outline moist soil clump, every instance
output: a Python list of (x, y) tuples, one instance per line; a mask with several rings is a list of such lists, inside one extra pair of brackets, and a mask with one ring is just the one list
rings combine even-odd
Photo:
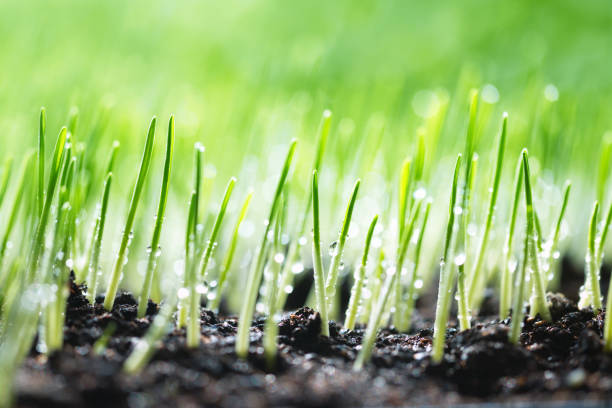
[[(364, 334), (363, 326), (351, 332), (330, 321), (330, 338), (320, 336), (321, 320), (317, 312), (305, 307), (285, 315), (279, 323), (279, 350), (277, 366), (266, 367), (262, 349), (263, 318), (253, 321), (249, 358), (245, 361), (238, 359), (234, 352), (237, 318), (219, 316), (203, 307), (201, 311), (201, 345), (193, 351), (186, 347), (184, 330), (176, 329), (169, 333), (141, 374), (129, 377), (121, 371), (122, 364), (134, 346), (136, 340), (144, 334), (158, 310), (158, 306), (150, 301), (145, 318), (136, 318), (137, 303), (133, 296), (124, 292), (118, 296), (112, 311), (105, 311), (99, 298), (92, 306), (83, 295), (83, 288), (72, 283), (66, 314), (64, 348), (47, 358), (33, 349), (15, 378), (16, 405), (22, 407), (147, 407), (190, 406), (247, 407), (284, 406), (313, 407), (394, 406), (520, 401), (531, 402), (557, 400), (609, 399), (612, 395), (612, 357), (604, 353), (602, 339), (604, 313), (577, 309), (574, 302), (558, 294), (550, 295), (552, 322), (545, 322), (537, 318), (526, 318), (519, 346), (508, 343), (509, 320), (484, 319), (474, 322), (471, 329), (461, 332), (452, 323), (448, 330), (444, 360), (436, 365), (430, 359), (433, 332), (431, 320), (416, 315), (411, 334), (402, 334), (390, 329), (380, 330), (371, 361), (361, 373), (351, 370)], [(111, 322), (116, 326), (105, 351), (98, 355), (91, 348)]]

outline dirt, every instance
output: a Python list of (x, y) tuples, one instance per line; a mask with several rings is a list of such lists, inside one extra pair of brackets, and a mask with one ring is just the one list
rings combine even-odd
[[(552, 322), (545, 322), (535, 318), (526, 318), (519, 346), (508, 343), (509, 320), (482, 319), (468, 331), (459, 332), (452, 321), (448, 330), (444, 361), (435, 365), (430, 358), (432, 339), (431, 320), (418, 314), (410, 334), (400, 334), (391, 329), (383, 329), (378, 337), (371, 362), (362, 372), (354, 372), (351, 367), (362, 342), (363, 326), (349, 332), (331, 321), (329, 338), (319, 336), (321, 321), (318, 313), (306, 307), (285, 315), (279, 324), (279, 360), (272, 371), (265, 366), (261, 347), (263, 319), (256, 318), (251, 329), (251, 346), (248, 361), (236, 358), (234, 346), (237, 323), (236, 317), (218, 316), (205, 308), (201, 310), (201, 346), (194, 351), (185, 347), (185, 330), (173, 330), (161, 343), (152, 360), (140, 375), (130, 376), (121, 373), (121, 365), (138, 339), (145, 333), (158, 309), (151, 301), (145, 318), (136, 317), (136, 301), (130, 294), (119, 294), (112, 312), (104, 311), (99, 298), (95, 305), (89, 304), (83, 295), (82, 288), (72, 284), (66, 313), (65, 344), (62, 350), (48, 357), (39, 354), (34, 347), (16, 377), (16, 405), (22, 407), (158, 407), (181, 406), (256, 407), (274, 406), (325, 407), (436, 405), (488, 402), (526, 401), (538, 405), (537, 401), (602, 400), (612, 398), (612, 356), (603, 352), (602, 334), (604, 313), (577, 309), (575, 302), (558, 294), (550, 295)], [(117, 326), (103, 355), (94, 354), (92, 347), (111, 321)]]

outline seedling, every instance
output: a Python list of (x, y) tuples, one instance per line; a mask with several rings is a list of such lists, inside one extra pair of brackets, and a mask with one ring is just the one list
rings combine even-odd
[(315, 169), (312, 176), (313, 220), (313, 261), (314, 277), (315, 293), (317, 301), (317, 308), (321, 316), (321, 334), (328, 337), (329, 333), (328, 315), (327, 311), (328, 305), (326, 293), (326, 289), (324, 285), (324, 278), (322, 257), (321, 248), (319, 212), (319, 202), (318, 183), (317, 172)]
[(131, 198), (127, 217), (121, 240), (119, 251), (115, 262), (104, 302), (105, 309), (111, 310), (114, 304), (115, 298), (121, 278), (123, 268), (127, 260), (127, 253), (130, 242), (132, 238), (132, 229), (134, 222), (136, 213), (150, 165), (153, 148), (156, 119), (154, 116), (150, 124), (146, 139), (145, 146), (136, 183)]
[(354, 328), (357, 315), (361, 302), (363, 285), (365, 280), (366, 270), (370, 246), (375, 227), (378, 220), (378, 215), (375, 215), (370, 224), (366, 237), (361, 263), (357, 268), (355, 274), (355, 280), (351, 291), (351, 295), (346, 313), (345, 312), (346, 317), (344, 327), (351, 330)]
[(174, 140), (174, 116), (171, 116), (169, 121), (168, 132), (166, 147), (166, 154), (158, 209), (151, 241), (148, 251), (148, 258), (145, 277), (142, 291), (140, 295), (137, 312), (139, 317), (143, 317), (146, 313), (148, 301), (158, 258), (160, 254), (159, 244), (161, 236), (161, 232), (164, 219), (169, 187), (170, 174), (172, 165), (172, 161)]
[(236, 352), (239, 357), (246, 358), (248, 352), (249, 340), (249, 330), (254, 311), (257, 295), (261, 282), (266, 255), (267, 251), (268, 237), (272, 222), (277, 210), (282, 192), (289, 172), (297, 143), (297, 140), (293, 140), (288, 151), (276, 189), (259, 248), (257, 256), (248, 277), (246, 292), (246, 297), (241, 310), (236, 345)]
[[(296, 237), (290, 242), (286, 259), (282, 266), (281, 277), (280, 290), (278, 298), (277, 309), (281, 310), (284, 306), (287, 298), (288, 292), (284, 289), (289, 287), (292, 283), (293, 277), (296, 272), (300, 272), (305, 268), (302, 262), (296, 262), (301, 248), (305, 245), (307, 240), (305, 234), (312, 204), (312, 187), (310, 182), (309, 185), (310, 188), (306, 200), (301, 218), (296, 233)], [(319, 126), (318, 137), (312, 169), (319, 172), (326, 147), (331, 123), (332, 114), (330, 110), (325, 110), (322, 115), (321, 121)]]
[(433, 350), (432, 355), (433, 361), (438, 362), (442, 361), (445, 340), (446, 326), (450, 309), (450, 300), (452, 296), (455, 278), (453, 271), (454, 269), (448, 262), (451, 252), (451, 244), (453, 237), (453, 232), (455, 221), (455, 209), (457, 194), (458, 175), (461, 163), (461, 155), (458, 155), (455, 166), (451, 190), (449, 209), (449, 213), (444, 242), (443, 253), (440, 262), (440, 276), (434, 326)]

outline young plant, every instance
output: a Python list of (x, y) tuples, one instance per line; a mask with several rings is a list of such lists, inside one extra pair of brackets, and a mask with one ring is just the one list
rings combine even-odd
[(118, 290), (123, 268), (127, 260), (127, 255), (128, 249), (132, 236), (132, 229), (134, 222), (136, 213), (147, 176), (150, 165), (153, 150), (156, 119), (154, 116), (150, 123), (143, 154), (137, 179), (132, 194), (125, 226), (123, 232), (118, 254), (114, 265), (109, 285), (104, 302), (104, 309), (111, 310), (114, 304), (116, 294)]
[(511, 327), (509, 335), (509, 339), (512, 344), (518, 344), (520, 337), (521, 330), (523, 326), (523, 322), (525, 311), (525, 287), (529, 258), (529, 228), (527, 228), (525, 232), (523, 251), (522, 265), (519, 270), (519, 274), (516, 279), (516, 294), (514, 294), (514, 301), (512, 309), (512, 314)]
[[(280, 310), (285, 306), (288, 292), (284, 289), (292, 285), (293, 278), (294, 274), (302, 271), (304, 267), (302, 263), (296, 263), (301, 247), (305, 245), (307, 240), (305, 236), (306, 228), (312, 203), (312, 185), (310, 187), (302, 215), (300, 219), (296, 233), (296, 237), (290, 241), (286, 259), (282, 266), (280, 290), (276, 307)], [(332, 112), (328, 110), (324, 110), (318, 130), (318, 138), (316, 146), (312, 169), (320, 172), (323, 155), (326, 147), (331, 124)]]
[(215, 295), (211, 301), (210, 309), (218, 313), (220, 302), (222, 298), (226, 280), (227, 280), (229, 272), (231, 268), (238, 240), (240, 227), (247, 214), (248, 208), (254, 192), (250, 191), (247, 195), (243, 204), (234, 228), (228, 249), (226, 253), (221, 271), (219, 276)]
[(179, 317), (178, 327), (183, 327), (188, 321), (186, 342), (188, 347), (193, 348), (198, 347), (200, 338), (200, 295), (197, 287), (198, 279), (196, 267), (196, 240), (195, 235), (196, 231), (198, 199), (198, 193), (194, 190), (191, 195), (188, 213), (185, 242), (185, 262), (184, 281), (186, 288), (179, 289), (179, 301), (182, 301)]
[(376, 266), (368, 279), (368, 287), (370, 295), (366, 300), (365, 298), (364, 306), (360, 315), (360, 321), (363, 323), (367, 323), (372, 313), (375, 306), (375, 301), (379, 298), (380, 290), (382, 285), (383, 279), (385, 256), (385, 252), (381, 247), (377, 261)]
[(346, 209), (345, 215), (338, 241), (332, 244), (330, 265), (325, 286), (325, 294), (327, 302), (328, 311), (335, 309), (338, 273), (341, 264), (343, 264), (342, 258), (346, 241), (348, 234), (353, 211), (360, 185), (360, 180), (358, 179), (354, 185), (350, 199)]
[(530, 312), (533, 317), (540, 313), (541, 319), (550, 321), (551, 317), (546, 298), (544, 281), (541, 275), (540, 260), (538, 245), (538, 236), (536, 224), (536, 217), (533, 202), (527, 149), (522, 150), (524, 180), (527, 227), (528, 243), (528, 260), (527, 264), (530, 268), (531, 272), (531, 279), (533, 287)]
[(200, 271), (199, 276), (202, 281), (206, 282), (208, 271), (208, 264), (213, 252), (217, 245), (217, 239), (223, 219), (225, 215), (228, 203), (235, 185), (236, 180), (233, 176), (229, 181), (226, 188), (223, 200), (220, 207), (214, 222), (212, 231), (200, 263)]
[(518, 210), (518, 206), (522, 189), (523, 181), (523, 171), (522, 156), (519, 156), (515, 173), (514, 184), (514, 191), (512, 204), (509, 224), (503, 251), (503, 256), (502, 275), (500, 281), (500, 292), (499, 315), (500, 320), (506, 319), (510, 313), (511, 301), (513, 293), (512, 278), (514, 271), (516, 268), (516, 263), (512, 262), (514, 234)]
[(66, 142), (67, 129), (64, 126), (60, 131), (57, 139), (52, 160), (45, 198), (36, 229), (29, 260), (29, 266), (27, 272), (26, 281), (31, 284), (34, 280), (39, 266), (40, 260), (44, 252), (45, 233), (51, 211), (53, 197), (61, 171), (64, 157), (64, 150)]
[(416, 208), (412, 213), (398, 250), (395, 270), (390, 270), (385, 283), (380, 294), (376, 300), (376, 303), (369, 320), (360, 351), (354, 364), (353, 369), (357, 371), (362, 369), (363, 365), (370, 359), (377, 333), (387, 306), (387, 303), (399, 277), (403, 264), (408, 245), (411, 241), (415, 224), (420, 212), (421, 201), (419, 201)]
[(246, 297), (241, 310), (236, 343), (236, 353), (241, 358), (246, 358), (248, 353), (249, 341), (249, 331), (257, 297), (262, 278), (264, 263), (265, 265), (268, 243), (268, 236), (280, 199), (291, 165), (297, 144), (297, 140), (294, 139), (289, 148), (276, 189), (263, 234), (257, 256), (248, 277), (246, 292)]
[[(278, 327), (277, 323), (279, 319), (278, 312), (276, 307), (279, 290), (279, 285), (278, 287), (280, 272), (284, 259), (281, 235), (284, 217), (282, 212), (286, 209), (282, 203), (276, 216), (273, 241), (272, 246), (273, 254), (272, 261), (268, 266), (268, 272), (265, 277), (266, 282), (265, 301), (267, 314), (264, 325), (263, 343), (264, 349), (264, 355), (268, 369), (273, 370), (276, 364), (277, 350), (276, 340), (278, 332)], [(284, 201), (282, 196), (280, 201)]]
[(361, 263), (358, 267), (354, 275), (355, 279), (353, 285), (349, 302), (345, 315), (346, 316), (345, 320), (344, 327), (350, 330), (354, 329), (356, 318), (361, 302), (363, 285), (364, 283), (370, 246), (375, 227), (378, 220), (378, 215), (375, 215), (370, 224), (366, 237)]
[(554, 261), (559, 256), (558, 247), (560, 236), (562, 222), (567, 208), (571, 187), (571, 183), (566, 180), (563, 196), (563, 200), (551, 238), (549, 242), (547, 262), (548, 272), (551, 272), (551, 279), (546, 281), (547, 286), (552, 282), (557, 286), (560, 278), (560, 274), (555, 272)]
[(88, 285), (87, 298), (91, 304), (95, 303), (97, 288), (97, 279), (100, 274), (99, 267), (99, 261), (100, 257), (102, 240), (106, 221), (106, 217), (112, 181), (112, 173), (108, 173), (105, 180), (103, 194), (101, 200), (100, 211), (96, 221), (96, 228), (93, 242), (92, 243), (92, 253), (89, 266), (88, 267), (88, 276), (87, 281)]
[(600, 278), (598, 258), (596, 242), (597, 238), (597, 223), (599, 211), (599, 204), (596, 200), (594, 204), (589, 223), (587, 253), (585, 259), (585, 282), (580, 291), (580, 296), (579, 307), (584, 308), (591, 306), (596, 310), (602, 310), (602, 302), (601, 291), (599, 283)]
[(144, 317), (146, 312), (154, 274), (156, 268), (157, 260), (160, 254), (159, 245), (164, 218), (168, 194), (170, 175), (172, 164), (173, 151), (175, 128), (173, 114), (169, 121), (165, 161), (158, 209), (154, 227), (153, 234), (148, 252), (148, 258), (143, 288), (140, 294), (137, 311), (138, 317)]
[(458, 175), (461, 163), (461, 155), (458, 155), (454, 171), (453, 179), (450, 198), (449, 213), (445, 236), (443, 253), (440, 263), (440, 274), (434, 326), (434, 331), (432, 357), (433, 361), (438, 363), (442, 360), (445, 341), (446, 325), (448, 318), (455, 278), (454, 273), (454, 269), (448, 262), (451, 250), (451, 244), (453, 237), (453, 232), (455, 221), (455, 209), (457, 194)]
[(416, 300), (417, 291), (418, 271), (425, 228), (426, 228), (431, 207), (431, 201), (427, 201), (423, 218), (416, 245), (414, 263), (409, 282), (410, 282), (407, 295), (406, 304), (406, 310), (404, 314), (404, 320), (406, 328), (410, 328), (414, 308)]
[(482, 274), (482, 270), (489, 239), (490, 232), (494, 217), (495, 212), (503, 162), (507, 131), (507, 126), (508, 114), (504, 112), (502, 120), (502, 127), (499, 139), (493, 184), (491, 189), (484, 230), (474, 268), (471, 274), (471, 283), (469, 289), (469, 298), (468, 296), (469, 305), (473, 308), (478, 306), (475, 303), (477, 295), (477, 289), (481, 285), (480, 281), (483, 279)]
[(312, 180), (313, 220), (313, 261), (314, 277), (315, 293), (317, 301), (317, 308), (321, 317), (321, 334), (325, 336), (329, 336), (329, 327), (327, 310), (328, 306), (326, 294), (321, 248), (319, 212), (318, 175), (316, 170), (313, 170)]

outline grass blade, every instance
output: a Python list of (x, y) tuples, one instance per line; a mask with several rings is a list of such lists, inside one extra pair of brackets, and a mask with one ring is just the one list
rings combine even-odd
[(525, 308), (525, 286), (529, 255), (529, 243), (530, 237), (527, 229), (525, 233), (523, 253), (522, 264), (519, 271), (519, 274), (517, 278), (516, 293), (514, 296), (514, 303), (512, 309), (512, 316), (511, 327), (509, 335), (509, 339), (512, 344), (518, 344), (523, 323)]
[(507, 125), (508, 115), (504, 112), (502, 122), (502, 129), (499, 139), (494, 178), (487, 211), (484, 233), (481, 240), (476, 262), (473, 270), (471, 274), (471, 283), (469, 289), (469, 305), (473, 308), (477, 306), (475, 303), (476, 297), (476, 292), (482, 278), (482, 269), (489, 238), (491, 227), (493, 222), (502, 170), (507, 131)]
[(250, 202), (254, 193), (251, 190), (247, 195), (243, 204), (234, 228), (228, 250), (224, 259), (222, 269), (219, 276), (216, 293), (210, 304), (210, 309), (216, 312), (218, 312), (220, 302), (222, 298), (225, 284), (233, 261), (239, 235), (239, 230), (242, 223), (246, 216)]
[(518, 210), (518, 206), (522, 189), (523, 179), (523, 173), (522, 156), (519, 156), (515, 173), (514, 184), (514, 191), (509, 224), (503, 251), (504, 259), (502, 267), (502, 275), (500, 285), (500, 296), (499, 317), (501, 321), (508, 316), (510, 309), (513, 289), (512, 284), (512, 277), (515, 267), (511, 267), (511, 261), (515, 227)]
[(539, 313), (543, 319), (550, 321), (551, 317), (548, 307), (539, 262), (538, 235), (536, 223), (536, 214), (534, 209), (529, 167), (527, 150), (525, 148), (522, 152), (524, 177), (526, 210), (528, 243), (528, 263), (531, 267), (531, 275), (534, 288), (532, 295), (530, 312), (534, 317)]
[(169, 120), (167, 141), (166, 146), (166, 153), (158, 208), (150, 248), (149, 246), (148, 260), (142, 292), (140, 293), (137, 312), (138, 317), (144, 317), (147, 307), (157, 261), (160, 254), (159, 244), (161, 236), (162, 225), (164, 220), (168, 194), (170, 176), (172, 165), (175, 130), (174, 116), (172, 115)]
[(137, 179), (131, 198), (127, 217), (118, 254), (113, 269), (108, 289), (105, 297), (104, 304), (105, 310), (111, 310), (114, 304), (115, 298), (121, 278), (123, 268), (127, 259), (127, 252), (132, 236), (132, 229), (134, 222), (137, 209), (144, 186), (150, 165), (153, 149), (156, 119), (154, 116), (150, 123), (143, 154)]
[(434, 332), (432, 358), (434, 362), (439, 362), (442, 360), (445, 341), (446, 325), (450, 309), (450, 301), (452, 294), (454, 283), (454, 277), (452, 265), (449, 267), (449, 258), (451, 250), (451, 245), (455, 220), (455, 209), (457, 194), (458, 175), (461, 164), (461, 155), (458, 155), (454, 172), (449, 207), (449, 214), (444, 243), (443, 254), (440, 263), (440, 276), (434, 326)]
[(273, 218), (276, 213), (280, 197), (287, 179), (298, 140), (293, 139), (288, 151), (276, 189), (260, 245), (257, 257), (248, 278), (246, 292), (246, 298), (241, 310), (236, 345), (236, 352), (239, 357), (246, 358), (248, 352), (249, 342), (249, 330), (254, 311), (258, 291), (261, 283), (267, 248), (268, 234), (270, 230)]
[(326, 292), (321, 249), (319, 209), (318, 179), (317, 172), (315, 169), (312, 176), (313, 220), (313, 261), (314, 277), (315, 293), (317, 301), (317, 307), (321, 316), (321, 334), (325, 336), (329, 336), (329, 329), (327, 309), (328, 307)]
[(99, 262), (102, 240), (104, 231), (110, 193), (110, 189), (112, 182), (112, 173), (108, 173), (104, 184), (104, 188), (101, 202), (100, 211), (96, 221), (96, 226), (95, 237), (92, 246), (92, 253), (90, 263), (88, 266), (88, 276), (87, 280), (88, 286), (87, 297), (90, 303), (94, 305), (97, 289), (97, 279), (100, 274), (99, 266)]
[(378, 215), (375, 215), (370, 224), (366, 237), (361, 263), (355, 273), (355, 280), (351, 292), (349, 303), (345, 314), (346, 318), (345, 319), (344, 327), (350, 330), (354, 329), (356, 319), (359, 306), (361, 303), (361, 294), (366, 271), (367, 263), (373, 232), (378, 220)]
[(327, 301), (328, 311), (334, 308), (336, 297), (336, 288), (339, 268), (342, 260), (345, 245), (348, 234), (353, 211), (360, 185), (360, 180), (358, 179), (355, 183), (352, 192), (346, 211), (339, 238), (332, 251), (332, 255), (331, 259), (325, 287), (325, 294)]

